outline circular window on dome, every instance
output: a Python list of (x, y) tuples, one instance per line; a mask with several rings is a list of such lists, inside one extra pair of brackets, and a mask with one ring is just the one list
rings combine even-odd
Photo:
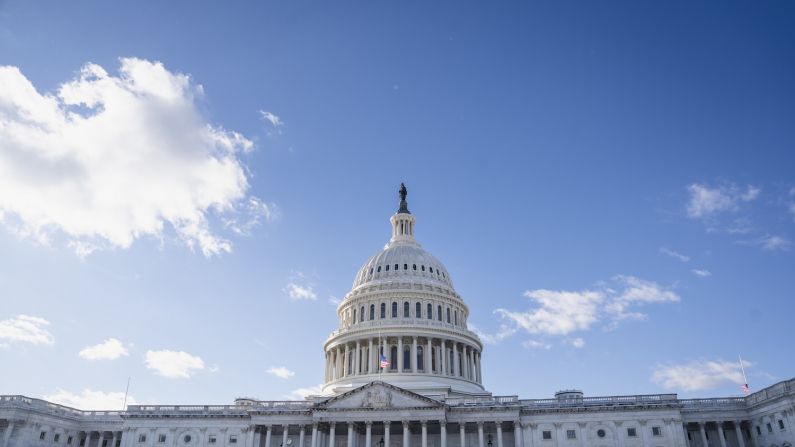
[(416, 272), (417, 268), (416, 264), (413, 264), (413, 270), (415, 270)]
[(600, 438), (604, 438), (606, 435), (605, 431), (603, 429), (599, 429), (597, 432), (597, 436)]
[(378, 266), (377, 268), (377, 272), (381, 272), (381, 266)]
[(184, 439), (184, 443), (186, 443), (186, 444), (191, 442), (192, 438), (190, 435), (186, 435), (183, 439)]

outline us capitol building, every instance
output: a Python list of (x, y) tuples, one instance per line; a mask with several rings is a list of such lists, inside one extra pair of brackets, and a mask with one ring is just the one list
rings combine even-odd
[(416, 218), (408, 211), (405, 187), (401, 187), (399, 210), (391, 219), (392, 235), (385, 248), (367, 261), (355, 276), (352, 288), (338, 308), (339, 328), (324, 342), (325, 367), (322, 394), (302, 401), (266, 401), (240, 397), (231, 405), (129, 405), (125, 411), (84, 411), (16, 394), (0, 396), (0, 447), (43, 446), (118, 447), (203, 446), (288, 447), (790, 447), (795, 441), (795, 378), (743, 397), (680, 399), (674, 394), (590, 397), (577, 390), (561, 391), (547, 398), (526, 399), (515, 396), (494, 396), (485, 389), (482, 375), (483, 343), (466, 327), (470, 309), (455, 289), (449, 271), (414, 239)]

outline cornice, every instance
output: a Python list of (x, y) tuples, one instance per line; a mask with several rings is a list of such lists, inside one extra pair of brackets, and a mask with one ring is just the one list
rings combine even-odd
[(522, 407), (520, 414), (544, 414), (569, 413), (614, 412), (628, 412), (666, 410), (680, 410), (684, 406), (680, 404), (663, 404), (659, 405), (639, 405), (627, 406), (581, 407), (553, 408), (541, 408), (537, 409), (525, 407)]

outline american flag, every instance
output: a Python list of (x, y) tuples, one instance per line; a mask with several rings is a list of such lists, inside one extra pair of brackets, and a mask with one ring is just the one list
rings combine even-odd
[(381, 355), (381, 364), (380, 362), (381, 368), (387, 368), (390, 364), (387, 360), (385, 356)]
[(749, 389), (747, 385), (748, 384), (742, 384), (742, 386), (741, 387), (744, 392), (749, 393), (750, 393)]

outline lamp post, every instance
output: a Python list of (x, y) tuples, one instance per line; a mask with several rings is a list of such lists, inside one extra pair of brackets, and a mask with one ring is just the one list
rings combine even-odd
[(493, 447), (492, 444), (493, 437), (490, 433), (487, 437), (488, 443), (488, 447)]
[(379, 447), (384, 447), (384, 438), (382, 437), (379, 443)]

